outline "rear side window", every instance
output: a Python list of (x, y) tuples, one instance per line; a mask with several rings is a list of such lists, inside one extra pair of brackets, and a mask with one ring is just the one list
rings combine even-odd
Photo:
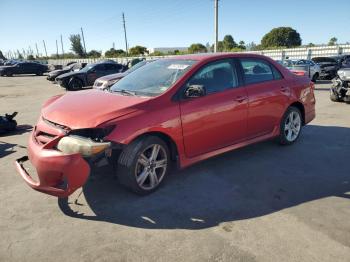
[(202, 85), (205, 87), (207, 94), (218, 92), (234, 87), (238, 87), (238, 81), (236, 69), (232, 64), (232, 60), (224, 60), (215, 62), (206, 65), (202, 68), (189, 80), (188, 85)]
[(118, 64), (107, 64), (105, 65), (106, 69), (106, 70), (110, 71), (109, 70), (113, 71), (114, 70), (119, 70), (121, 66)]
[(281, 79), (282, 77), (281, 73), (272, 65), (265, 61), (260, 59), (240, 59), (244, 74), (245, 83), (247, 84), (251, 84), (269, 81), (274, 80)]

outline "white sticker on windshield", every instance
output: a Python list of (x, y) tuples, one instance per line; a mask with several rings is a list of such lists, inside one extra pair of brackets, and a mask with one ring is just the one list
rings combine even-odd
[(190, 65), (182, 64), (170, 64), (172, 65), (168, 66), (168, 69), (181, 70), (187, 69), (186, 68)]

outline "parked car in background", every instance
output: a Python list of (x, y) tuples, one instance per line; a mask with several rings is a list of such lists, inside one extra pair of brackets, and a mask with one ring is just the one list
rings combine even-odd
[(330, 89), (330, 97), (331, 101), (338, 102), (343, 102), (350, 103), (350, 68), (342, 68), (337, 71), (337, 75), (336, 77), (332, 79), (332, 85)]
[(63, 74), (56, 77), (56, 82), (61, 86), (69, 90), (76, 91), (88, 86), (92, 86), (97, 78), (107, 75), (123, 72), (125, 71), (126, 67), (113, 61), (103, 61), (92, 64), (88, 64), (82, 69), (78, 71), (74, 71)]
[[(136, 193), (144, 195), (152, 192), (160, 186), (172, 166), (178, 166), (182, 168), (214, 156), (254, 143), (276, 137), (281, 144), (288, 145), (298, 140), (303, 126), (315, 118), (315, 108), (314, 85), (309, 78), (294, 75), (289, 70), (264, 56), (251, 54), (227, 53), (176, 56), (165, 59), (160, 59), (138, 69), (113, 85), (109, 92), (102, 92), (98, 90), (85, 90), (81, 92), (68, 92), (63, 95), (53, 97), (44, 104), (37, 124), (30, 136), (28, 148), (28, 155), (16, 160), (16, 168), (27, 184), (36, 190), (59, 197), (67, 197), (87, 181), (90, 171), (90, 166), (112, 163), (119, 182)], [(34, 180), (23, 166), (27, 159), (31, 161), (37, 171), (38, 180)]]
[(55, 70), (48, 73), (47, 80), (51, 81), (55, 81), (56, 77), (63, 74), (73, 71), (78, 71), (82, 68), (86, 66), (86, 63), (77, 63), (75, 62), (66, 66), (62, 69)]
[(349, 68), (350, 66), (350, 55), (342, 55), (333, 57), (332, 58), (336, 60), (339, 66), (339, 68)]
[(316, 57), (311, 59), (313, 62), (320, 66), (321, 71), (320, 72), (320, 76), (319, 74), (320, 79), (333, 79), (336, 75), (338, 68), (339, 70), (339, 65), (336, 59), (329, 57)]
[(153, 59), (151, 60), (145, 60), (140, 62), (136, 64), (126, 71), (122, 73), (118, 73), (105, 76), (102, 77), (95, 80), (93, 87), (93, 88), (103, 90), (109, 89), (111, 86), (124, 77), (129, 74), (133, 72), (139, 68), (156, 60)]
[(31, 74), (42, 75), (48, 71), (48, 67), (39, 63), (29, 62), (20, 62), (18, 63), (13, 65), (5, 66), (1, 66), (0, 69), (0, 75), (2, 76), (7, 75), (5, 76), (10, 76), (18, 74)]
[(320, 75), (321, 70), (320, 66), (313, 62), (313, 61), (305, 59), (293, 60), (285, 59), (287, 60), (276, 60), (276, 61), (290, 70), (295, 74), (300, 75), (308, 76), (313, 82), (316, 82)]

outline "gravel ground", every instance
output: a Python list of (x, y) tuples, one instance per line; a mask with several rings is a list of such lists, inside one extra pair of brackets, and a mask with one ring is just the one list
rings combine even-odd
[(57, 86), (48, 82), (45, 77), (23, 76), (19, 77), (0, 77), (0, 113), (19, 111), (17, 120), (21, 128), (16, 134), (0, 137), (0, 261), (308, 261), (350, 261), (350, 173), (349, 168), (350, 146), (350, 105), (331, 102), (328, 97), (329, 82), (316, 85), (317, 109), (317, 118), (304, 128), (300, 140), (292, 146), (282, 147), (271, 141), (260, 143), (213, 158), (181, 171), (174, 171), (160, 190), (149, 196), (139, 197), (121, 188), (108, 168), (96, 170), (86, 185), (67, 199), (60, 200), (37, 192), (29, 188), (15, 171), (14, 160), (25, 154), (29, 129), (36, 121), (42, 104), (49, 96), (65, 92)]

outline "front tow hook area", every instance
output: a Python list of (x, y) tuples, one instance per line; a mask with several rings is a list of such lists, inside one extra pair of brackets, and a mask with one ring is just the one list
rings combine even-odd
[(50, 156), (32, 161), (37, 172), (37, 181), (34, 180), (24, 167), (24, 163), (29, 160), (29, 156), (24, 156), (16, 160), (15, 164), (17, 171), (29, 186), (35, 190), (54, 196), (62, 198), (68, 197), (70, 195), (77, 189), (85, 184), (89, 176), (90, 170), (89, 164), (78, 154), (74, 154), (72, 155)]

